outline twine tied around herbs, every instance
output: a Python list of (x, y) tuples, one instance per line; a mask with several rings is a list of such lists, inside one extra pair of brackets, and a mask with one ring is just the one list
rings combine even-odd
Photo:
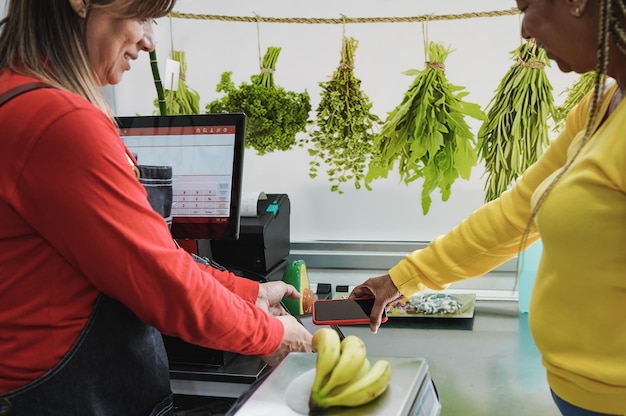
[(349, 64), (341, 61), (340, 66), (341, 69), (354, 70), (354, 64)]
[[(538, 69), (543, 69), (547, 65), (543, 61), (536, 57), (531, 57), (528, 61), (524, 61), (520, 55), (516, 56), (517, 63), (516, 61), (517, 65), (523, 68)], [(528, 45), (533, 54), (536, 55), (536, 51), (537, 47), (536, 41), (533, 39), (528, 40)]]
[(434, 62), (426, 61), (425, 63), (426, 67), (427, 67), (434, 70), (442, 72), (445, 72), (445, 64), (443, 63)]
[[(257, 38), (258, 57), (259, 61), (259, 66), (262, 72), (268, 68), (263, 68), (262, 61), (261, 45), (260, 36), (260, 28), (261, 16), (255, 13), (256, 20)], [(270, 71), (266, 71), (264, 72), (268, 72)]]
[(528, 61), (525, 61), (518, 56), (517, 59), (517, 65), (527, 68), (536, 69), (542, 69), (545, 67), (545, 63), (544, 63), (539, 60), (535, 58), (532, 59)]
[[(339, 69), (344, 69), (350, 71), (354, 70), (354, 64), (353, 62), (349, 63), (343, 60), (343, 50), (342, 52), (342, 59), (339, 65)], [(345, 15), (341, 14), (342, 20), (343, 20), (342, 29), (342, 48), (346, 46), (345, 45), (344, 41), (346, 38), (346, 21), (347, 17)]]
[(422, 35), (424, 44), (425, 64), (426, 67), (440, 72), (445, 72), (445, 64), (442, 62), (436, 62), (430, 61), (429, 50), (428, 27), (428, 19), (427, 19), (421, 23), (422, 27)]

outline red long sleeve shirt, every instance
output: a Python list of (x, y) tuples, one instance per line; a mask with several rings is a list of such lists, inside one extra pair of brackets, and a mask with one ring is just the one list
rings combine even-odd
[[(198, 266), (184, 250), (176, 248), (165, 222), (152, 208), (128, 161), (124, 145), (110, 119), (84, 99), (57, 89), (41, 89), (23, 94), (0, 107), (0, 392), (11, 390), (32, 381), (54, 366), (69, 349), (88, 319), (98, 294), (103, 293), (122, 302), (142, 320), (163, 332), (203, 346), (246, 354), (266, 355), (276, 350), (282, 339), (283, 327), (280, 322), (255, 306), (259, 288), (257, 283), (231, 274)], [(5, 71), (0, 76), (0, 93), (32, 79)]]

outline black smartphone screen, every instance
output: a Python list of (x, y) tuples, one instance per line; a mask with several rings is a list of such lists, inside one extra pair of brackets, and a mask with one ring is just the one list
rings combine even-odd
[[(346, 299), (326, 300), (315, 302), (313, 308), (313, 316), (314, 322), (334, 322), (338, 324), (346, 323), (344, 324), (359, 323), (364, 324), (369, 323), (371, 313), (374, 303), (374, 298), (350, 298)], [(387, 317), (383, 316), (383, 322)]]

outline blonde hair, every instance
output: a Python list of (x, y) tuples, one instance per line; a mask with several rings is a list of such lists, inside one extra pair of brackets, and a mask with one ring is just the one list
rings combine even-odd
[[(108, 106), (102, 95), (94, 73), (89, 64), (83, 22), (72, 8), (68, 0), (9, 0), (7, 16), (0, 35), (0, 71), (8, 68), (18, 73), (35, 77), (56, 87), (70, 91), (86, 99), (99, 108), (108, 113)], [(164, 16), (172, 10), (176, 0), (84, 0), (89, 20), (89, 10), (93, 8), (107, 8), (121, 17), (134, 18), (156, 18)]]
[(599, 31), (593, 97), (584, 134), (577, 148), (572, 156), (549, 184), (540, 196), (531, 211), (529, 220), (521, 240), (519, 252), (523, 251), (532, 228), (534, 221), (541, 206), (557, 183), (569, 169), (590, 139), (598, 124), (600, 113), (600, 104), (605, 88), (604, 88), (609, 60), (609, 47), (611, 38), (622, 53), (626, 54), (626, 32), (621, 28), (619, 20), (615, 15), (614, 2), (622, 13), (624, 19), (626, 17), (626, 7), (621, 0), (600, 0)]

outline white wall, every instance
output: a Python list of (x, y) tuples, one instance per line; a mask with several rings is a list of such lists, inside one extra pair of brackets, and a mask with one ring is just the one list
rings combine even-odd
[[(407, 186), (399, 184), (397, 177), (372, 182), (373, 191), (345, 189), (345, 195), (332, 194), (325, 176), (309, 179), (309, 156), (304, 148), (261, 156), (250, 150), (246, 153), (244, 189), (288, 194), (292, 203), (291, 226), (292, 241), (337, 240), (400, 241), (428, 241), (447, 230), (483, 203), (483, 168), (476, 166), (469, 181), (457, 180), (449, 200), (443, 204), (437, 190), (432, 194), (433, 204), (427, 217), (422, 214), (420, 202), (421, 181)], [(280, 46), (282, 50), (277, 62), (276, 83), (289, 90), (309, 92), (314, 110), (319, 102), (319, 82), (327, 80), (338, 65), (343, 25), (315, 24), (260, 24), (257, 31), (257, 24), (183, 19), (160, 19), (156, 28), (159, 41), (157, 48), (162, 71), (172, 43), (175, 49), (186, 51), (188, 67), (187, 84), (201, 94), (201, 108), (218, 96), (214, 89), (223, 71), (232, 71), (235, 83), (247, 82), (259, 69), (258, 41), (263, 54), (268, 46)], [(465, 99), (485, 107), (501, 79), (512, 64), (510, 52), (520, 45), (520, 17), (506, 16), (430, 22), (427, 27), (430, 40), (450, 45), (454, 50), (446, 61), (446, 76), (452, 84), (465, 87), (470, 94)], [(175, 11), (200, 14), (277, 17), (390, 17), (452, 14), (511, 9), (516, 3), (497, 0), (324, 0), (228, 0), (179, 0)], [(350, 24), (345, 27), (346, 34), (360, 41), (355, 58), (355, 73), (373, 104), (373, 112), (384, 118), (402, 99), (414, 78), (401, 74), (408, 69), (423, 69), (424, 55), (421, 23), (377, 23), (373, 24)], [(147, 56), (143, 56), (116, 89), (117, 115), (153, 114), (155, 93)], [(562, 75), (555, 66), (547, 70), (558, 102), (565, 97), (560, 93), (575, 80), (575, 75)], [(468, 118), (475, 133), (480, 125)]]

